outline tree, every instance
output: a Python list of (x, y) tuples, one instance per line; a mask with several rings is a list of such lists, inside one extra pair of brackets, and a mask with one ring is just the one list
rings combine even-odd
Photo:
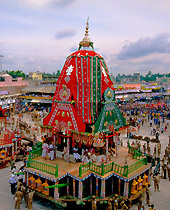
[(10, 70), (11, 71), (6, 70), (5, 72), (14, 78), (20, 77), (25, 78), (28, 76), (23, 72), (21, 71), (23, 70), (16, 70), (18, 71)]

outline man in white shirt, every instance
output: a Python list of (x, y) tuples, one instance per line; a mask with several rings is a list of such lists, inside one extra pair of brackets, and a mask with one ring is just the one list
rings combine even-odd
[(14, 177), (16, 176), (12, 174), (11, 175), (11, 176), (9, 180), (9, 183), (11, 187), (11, 194), (15, 194), (16, 188), (16, 184), (17, 182)]

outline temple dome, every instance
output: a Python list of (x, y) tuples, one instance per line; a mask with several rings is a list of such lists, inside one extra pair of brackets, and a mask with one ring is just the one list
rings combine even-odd
[[(94, 125), (98, 118), (101, 112), (102, 106), (103, 108), (104, 93), (108, 88), (112, 88), (113, 83), (112, 82), (109, 73), (109, 71), (103, 57), (93, 50), (93, 44), (88, 36), (88, 21), (87, 23), (85, 36), (79, 45), (79, 50), (71, 54), (67, 57), (64, 65), (56, 85), (56, 90), (53, 98), (52, 109), (51, 113), (44, 119), (44, 124), (51, 126), (55, 126), (55, 123), (62, 122), (62, 118), (64, 123), (69, 120), (70, 129), (84, 131), (85, 127), (89, 126)], [(74, 117), (70, 118), (71, 114), (69, 113), (74, 113)], [(73, 124), (79, 121), (79, 123), (77, 123), (77, 127)], [(63, 112), (67, 110), (67, 114)], [(89, 50), (91, 46), (92, 50)], [(70, 119), (66, 119), (67, 116)], [(71, 108), (73, 110), (70, 112)]]

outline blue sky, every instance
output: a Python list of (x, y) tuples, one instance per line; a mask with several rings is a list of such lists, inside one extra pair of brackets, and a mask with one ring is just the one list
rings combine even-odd
[(95, 50), (104, 57), (110, 72), (115, 75), (124, 73), (127, 74), (138, 72), (144, 75), (150, 70), (154, 73), (170, 73), (170, 0), (144, 0), (140, 1), (132, 0), (48, 0), (0, 0), (0, 55), (4, 55), (2, 61), (3, 69), (8, 70), (15, 70), (20, 69), (27, 73), (38, 70), (45, 72), (54, 72), (62, 68), (67, 56), (78, 49), (78, 45), (84, 36), (87, 17), (89, 16), (89, 32), (91, 40), (94, 44)]

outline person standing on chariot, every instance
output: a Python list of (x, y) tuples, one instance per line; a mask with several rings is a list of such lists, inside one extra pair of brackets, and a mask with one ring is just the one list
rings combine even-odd
[(52, 144), (52, 142), (49, 147), (49, 151), (48, 155), (50, 158), (50, 160), (54, 160), (54, 148)]
[(76, 160), (76, 161), (81, 160), (81, 157), (79, 153), (78, 154), (78, 149), (76, 145), (75, 146), (73, 149), (73, 153), (74, 157)]
[(45, 141), (42, 146), (42, 158), (45, 158), (46, 159), (48, 151), (49, 146), (48, 145)]
[(143, 146), (143, 152), (145, 156), (146, 153), (146, 143), (144, 143)]
[(84, 163), (88, 163), (89, 161), (88, 154), (88, 150), (87, 149), (81, 152), (83, 153), (82, 156), (82, 162)]

